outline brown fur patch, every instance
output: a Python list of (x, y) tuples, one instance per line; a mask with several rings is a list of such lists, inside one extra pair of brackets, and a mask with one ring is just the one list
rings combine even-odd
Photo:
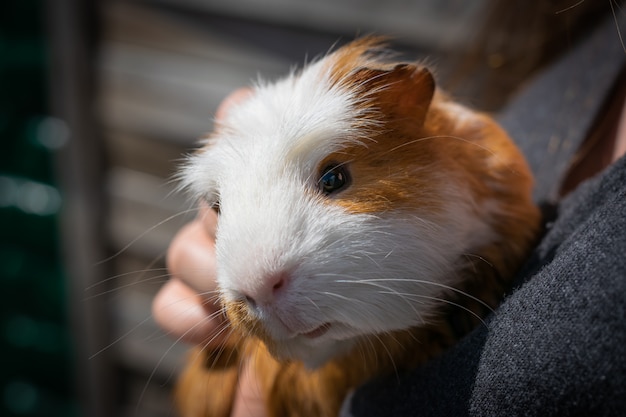
[(240, 372), (239, 366), (242, 356), (238, 346), (227, 346), (212, 350), (206, 350), (199, 348), (193, 349), (189, 354), (187, 365), (177, 382), (175, 393), (175, 398), (180, 414), (186, 417), (229, 416), (231, 412)]

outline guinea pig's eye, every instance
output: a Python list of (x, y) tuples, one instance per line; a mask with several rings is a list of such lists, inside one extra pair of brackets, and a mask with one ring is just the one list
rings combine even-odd
[(220, 201), (218, 200), (216, 200), (211, 206), (212, 209), (215, 210), (218, 215), (220, 214), (221, 209), (220, 205)]
[(207, 207), (214, 210), (217, 214), (220, 214), (220, 199), (215, 199), (214, 195), (209, 197), (202, 197), (200, 202), (204, 203), (205, 207)]
[(335, 192), (345, 187), (349, 184), (349, 176), (346, 167), (342, 165), (329, 165), (323, 170), (322, 170), (318, 184), (319, 184), (320, 191), (327, 195)]

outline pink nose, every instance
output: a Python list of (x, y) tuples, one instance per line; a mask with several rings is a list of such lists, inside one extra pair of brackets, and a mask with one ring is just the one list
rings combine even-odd
[(267, 304), (273, 302), (286, 288), (290, 279), (290, 273), (281, 270), (280, 272), (269, 274), (260, 281), (257, 286), (248, 290), (245, 294), (246, 301), (252, 306), (256, 306), (260, 304)]

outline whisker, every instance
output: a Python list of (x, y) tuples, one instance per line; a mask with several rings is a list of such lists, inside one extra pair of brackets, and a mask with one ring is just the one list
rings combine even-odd
[(449, 135), (433, 135), (430, 136), (419, 138), (409, 141), (390, 149), (387, 153), (390, 153), (407, 146), (427, 140), (438, 139), (452, 139), (457, 140), (474, 145), (475, 146), (488, 152), (497, 158), (497, 153), (483, 145), (477, 143), (459, 136)]
[(485, 258), (477, 254), (467, 253), (464, 254), (464, 256), (470, 258), (470, 257), (479, 259), (481, 261), (492, 267), (493, 267), (493, 263), (488, 260)]
[[(144, 340), (147, 342), (157, 340), (171, 336), (173, 332), (171, 331), (166, 332), (159, 327), (152, 331), (151, 335), (146, 336)], [(219, 315), (222, 311), (217, 311), (202, 318), (202, 321), (208, 321), (213, 319)], [(178, 314), (183, 314), (182, 312)]]
[(187, 210), (185, 210), (170, 216), (144, 231), (119, 250), (112, 255), (102, 260), (95, 263), (96, 266), (108, 262), (117, 257), (141, 239), (151, 232), (157, 228), (170, 221), (177, 218), (199, 210), (199, 208), (195, 207)]
[[(477, 143), (473, 141), (459, 136), (449, 135), (432, 135), (434, 136), (429, 136), (415, 139), (404, 143), (393, 148), (386, 152), (387, 154), (395, 151), (404, 147), (427, 140), (438, 139), (452, 139), (464, 142), (475, 146), (489, 153), (495, 158), (499, 160), (504, 160), (496, 152), (489, 148), (481, 144)], [(620, 39), (621, 41), (621, 34)], [(617, 25), (617, 19), (616, 22)]]
[(555, 14), (556, 15), (566, 12), (577, 7), (583, 3), (584, 3), (585, 0), (579, 0), (578, 2), (563, 9), (556, 11)]
[[(226, 332), (230, 333), (225, 337), (227, 338), (231, 337), (236, 332), (229, 322), (224, 322), (221, 327), (214, 335), (211, 339), (207, 340), (202, 346), (200, 350), (202, 351), (209, 350), (209, 346), (214, 342), (216, 338)], [(227, 347), (227, 344), (221, 343), (216, 349), (211, 366), (212, 367), (214, 366), (223, 354)], [(228, 354), (227, 362), (229, 362), (235, 353), (235, 349), (231, 349)], [(239, 335), (238, 339), (236, 344), (239, 344), (243, 337)]]
[(389, 359), (394, 370), (394, 373), (397, 381), (399, 384), (400, 380), (399, 372), (394, 359), (386, 344), (383, 341), (378, 334), (374, 334), (374, 336), (379, 342), (379, 343), (385, 351)]
[[(170, 347), (162, 354), (160, 358), (155, 365), (146, 382), (139, 396), (135, 411), (138, 412), (139, 408), (147, 389), (155, 375), (158, 369), (166, 357), (176, 345), (184, 339), (190, 332), (195, 330), (199, 326), (205, 322), (202, 320), (192, 326), (172, 343)], [(151, 316), (147, 317), (150, 318)]]
[(99, 350), (87, 358), (90, 360), (94, 358), (103, 352), (107, 350), (126, 337), (150, 320), (153, 316), (151, 314), (134, 326), (129, 330), (104, 347)]
[[(135, 331), (141, 326), (148, 322), (152, 318), (152, 314), (150, 314), (130, 329), (107, 345), (102, 348), (87, 358), (90, 360), (94, 358), (103, 352), (107, 350), (128, 336)], [(212, 319), (223, 312), (217, 311), (207, 316), (203, 321)], [(186, 336), (191, 330), (202, 323), (195, 325), (181, 336), (182, 337)], [(185, 300), (175, 300), (168, 305), (172, 305)], [(166, 335), (169, 335), (173, 332), (167, 332)]]
[(325, 295), (331, 296), (337, 298), (338, 298), (343, 301), (358, 302), (362, 304), (368, 304), (365, 301), (352, 298), (341, 295), (336, 293), (325, 291), (316, 291), (319, 293)]
[(83, 298), (83, 301), (87, 301), (112, 293), (122, 290), (125, 288), (131, 287), (135, 285), (152, 281), (161, 280), (164, 278), (168, 278), (170, 275), (168, 272), (167, 274), (163, 274), (151, 277), (145, 278), (126, 284), (117, 286), (114, 288), (100, 292), (100, 293)]
[[(306, 296), (307, 297), (303, 297), (308, 301), (319, 311), (321, 311), (321, 310), (317, 303), (310, 298), (311, 297)], [(329, 295), (331, 295), (330, 293)]]
[[(482, 317), (470, 309), (462, 305), (446, 299), (442, 298), (423, 295), (413, 294), (400, 294), (406, 297), (412, 298), (414, 297), (432, 300), (435, 301), (440, 302), (460, 308), (465, 311), (471, 314), (479, 320), (485, 326), (487, 326), (485, 322)], [(391, 294), (400, 295), (397, 293), (393, 293)]]
[(135, 274), (139, 274), (152, 272), (156, 272), (167, 271), (167, 268), (163, 267), (159, 268), (150, 268), (150, 264), (147, 269), (143, 269), (134, 271), (129, 271), (112, 276), (102, 280), (89, 286), (85, 287), (84, 292), (88, 291), (96, 287), (104, 284), (112, 280), (113, 280)]
[[(400, 296), (413, 311), (418, 318), (423, 322), (425, 322), (421, 314), (416, 309), (414, 305), (408, 300), (405, 297), (402, 293), (396, 291), (392, 288), (371, 282), (369, 284), (377, 287), (384, 290), (388, 293), (393, 294)], [(346, 301), (352, 303), (356, 302), (367, 305), (372, 305), (367, 301), (366, 301), (348, 297), (338, 294), (326, 291), (318, 291), (318, 293), (336, 297), (341, 299), (342, 301)], [(338, 280), (334, 282), (340, 282), (344, 280)], [(344, 281), (347, 282), (354, 282), (352, 281)], [(381, 291), (381, 294), (385, 292)]]
[(477, 302), (486, 308), (492, 313), (494, 313), (493, 308), (483, 301), (476, 297), (466, 292), (448, 285), (442, 283), (423, 280), (418, 279), (384, 278), (376, 278), (372, 279), (362, 279), (354, 281), (348, 280), (337, 280), (334, 282), (354, 283), (358, 283), (367, 284), (379, 282), (407, 282), (424, 284), (431, 285), (445, 289), (456, 293)]
[(626, 46), (625, 46), (622, 34), (620, 30), (619, 24), (615, 9), (616, 5), (614, 1), (613, 0), (609, 0), (609, 4), (610, 4), (613, 17), (616, 26), (616, 30), (623, 50), (626, 54)]
[[(232, 326), (229, 322), (224, 322), (221, 327), (217, 332), (215, 332), (213, 336), (205, 342), (204, 341), (202, 348), (200, 349), (208, 349), (211, 344), (219, 337), (226, 332), (230, 332), (230, 336), (236, 332)], [(224, 351), (222, 350), (226, 347), (223, 343), (220, 347), (220, 351)]]

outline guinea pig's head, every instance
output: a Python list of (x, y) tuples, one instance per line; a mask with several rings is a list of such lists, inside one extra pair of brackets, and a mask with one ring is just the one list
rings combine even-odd
[[(221, 300), (233, 326), (246, 333), (260, 337), (278, 359), (300, 359), (313, 368), (350, 348), (363, 336), (423, 325), (433, 313), (445, 289), (455, 285), (458, 270), (472, 252), (497, 238), (498, 231), (484, 218), (488, 210), (503, 211), (494, 201), (473, 190), (475, 179), (461, 169), (440, 145), (445, 140), (437, 139), (439, 118), (426, 127), (436, 94), (433, 78), (427, 69), (413, 64), (384, 64), (378, 59), (378, 41), (366, 39), (348, 45), (278, 82), (257, 86), (249, 97), (233, 107), (200, 151), (191, 157), (183, 172), (184, 183), (199, 198), (220, 206), (220, 214), (216, 238), (217, 275)], [(476, 146), (483, 159), (492, 153)], [(490, 178), (495, 188), (508, 186)], [(451, 140), (465, 145), (469, 139)]]

